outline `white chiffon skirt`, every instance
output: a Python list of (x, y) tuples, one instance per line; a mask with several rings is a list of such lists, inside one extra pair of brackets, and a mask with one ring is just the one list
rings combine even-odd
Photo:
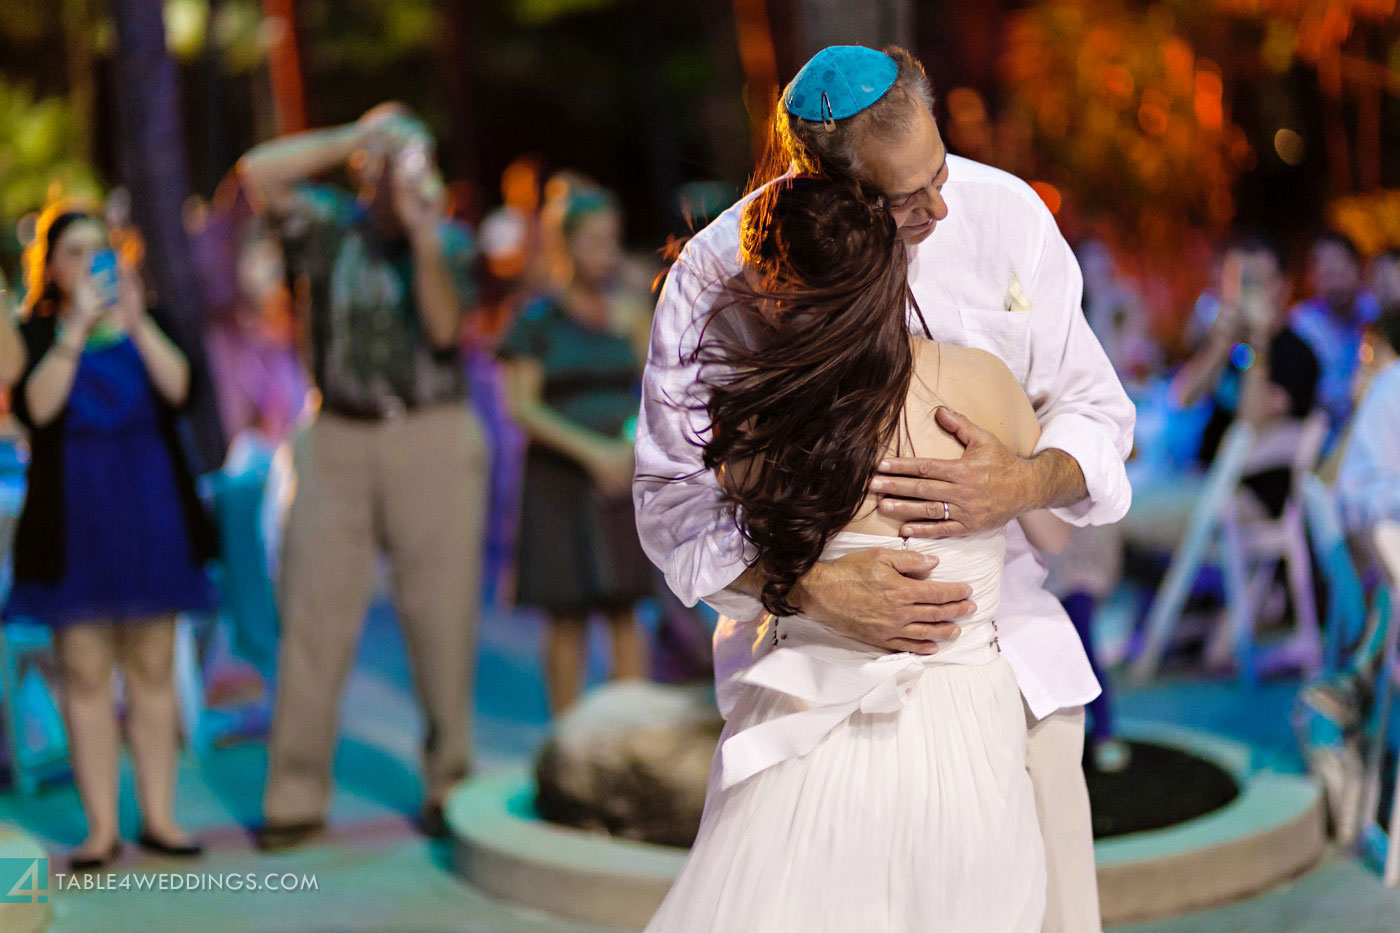
[[(986, 663), (908, 663), (899, 679), (897, 709), (871, 713), (869, 701), (838, 722), (805, 753), (769, 764), (726, 788), (719, 752), (712, 767), (702, 825), (686, 864), (647, 929), (655, 933), (711, 931), (874, 933), (881, 931), (955, 931), (959, 933), (1035, 932), (1041, 928), (1046, 883), (1042, 844), (1025, 759), (1026, 723), (1017, 683), (1008, 662), (994, 653)], [(748, 682), (728, 721), (720, 744), (744, 730), (813, 708), (811, 702)]]

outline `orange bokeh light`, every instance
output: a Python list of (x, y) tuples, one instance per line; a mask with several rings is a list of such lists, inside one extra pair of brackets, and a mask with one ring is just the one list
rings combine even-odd
[(1031, 181), (1030, 186), (1042, 200), (1053, 215), (1057, 215), (1062, 205), (1062, 195), (1055, 186), (1043, 181)]

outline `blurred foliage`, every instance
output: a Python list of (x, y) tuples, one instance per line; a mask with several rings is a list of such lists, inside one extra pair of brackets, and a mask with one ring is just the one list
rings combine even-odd
[(1327, 208), (1327, 219), (1330, 224), (1350, 238), (1365, 255), (1374, 255), (1388, 248), (1400, 247), (1400, 190), (1382, 190), (1374, 192), (1335, 199)]
[[(211, 38), (220, 48), (226, 68), (233, 72), (245, 71), (264, 60), (274, 27), (265, 21), (260, 0), (220, 0), (217, 14), (212, 15), (209, 0), (164, 0), (163, 14), (168, 49), (180, 60), (190, 62), (200, 57)], [(17, 43), (31, 46), (51, 42), (60, 46), (73, 40), (72, 32), (79, 29), (85, 34), (81, 37), (94, 53), (110, 52), (113, 30), (106, 0), (53, 0), (49, 3), (30, 0), (0, 0), (0, 34)]]
[(523, 24), (543, 24), (571, 14), (598, 11), (617, 4), (618, 0), (511, 0), (516, 19)]
[(53, 194), (98, 196), (102, 188), (96, 170), (89, 164), (75, 155), (82, 132), (80, 119), (72, 105), (65, 99), (56, 97), (37, 99), (27, 87), (17, 86), (0, 79), (0, 141), (0, 204), (0, 226), (8, 227), (28, 212), (39, 209)]
[[(1344, 192), (1384, 174), (1380, 104), (1372, 100), (1368, 125), (1353, 104), (1400, 88), (1400, 46), (1394, 0), (1160, 0), (1146, 5), (1132, 0), (1035, 0), (1008, 17), (1001, 54), (999, 107), (993, 115), (978, 92), (960, 87), (947, 94), (948, 137), (956, 148), (1031, 179), (1070, 236), (1101, 235), (1114, 245), (1119, 262), (1141, 278), (1160, 330), (1171, 331), (1171, 320), (1190, 303), (1209, 269), (1212, 247), (1236, 222), (1241, 198), (1253, 196), (1244, 220), (1316, 225), (1327, 187)], [(1363, 248), (1400, 241), (1400, 222), (1394, 194), (1342, 199), (1326, 209), (1328, 222), (1342, 226)], [(1286, 185), (1295, 207), (1271, 203)]]
[[(1259, 18), (1266, 22), (1267, 31), (1261, 58), (1272, 70), (1283, 72), (1296, 60), (1312, 66), (1317, 66), (1336, 54), (1352, 39), (1357, 27), (1394, 23), (1396, 0), (1214, 0), (1221, 12), (1242, 17)], [(1389, 47), (1389, 58), (1400, 56), (1400, 42)]]
[(42, 3), (31, 0), (0, 0), (0, 31), (21, 43), (37, 43), (52, 35), (61, 22), (63, 4), (53, 2)]
[(1158, 4), (1144, 16), (1123, 4), (1096, 0), (1036, 3), (1012, 19), (1002, 63), (1010, 119), (1033, 133), (1024, 171), (1056, 186), (1075, 210), (1085, 218), (1114, 217), (1130, 243), (1168, 254), (1189, 230), (1224, 231), (1234, 215), (1231, 186), (1241, 171), (1251, 166), (1255, 157), (1242, 129), (1228, 119), (1220, 65), (1199, 56), (1171, 14)]
[(167, 46), (174, 56), (185, 62), (194, 61), (202, 55), (211, 40), (217, 45), (226, 71), (234, 73), (246, 71), (265, 61), (268, 48), (275, 37), (275, 25), (264, 19), (259, 0), (222, 0), (213, 14), (208, 0), (165, 0), (164, 19)]
[(301, 0), (298, 5), (298, 19), (306, 35), (315, 35), (316, 42), (307, 52), (320, 67), (333, 68), (349, 67), (373, 70), (383, 69), (421, 56), (425, 50), (433, 48), (446, 32), (438, 3), (433, 0)]
[(1227, 232), (1235, 213), (1233, 185), (1258, 160), (1244, 130), (1231, 120), (1221, 67), (1198, 52), (1177, 10), (1160, 2), (1144, 10), (1122, 0), (1040, 0), (1010, 17), (1000, 65), (1005, 101), (995, 124), (990, 123), (979, 100), (949, 98), (950, 138), (957, 139), (961, 122), (972, 126), (962, 133), (982, 140), (987, 159), (1032, 181), (1070, 236), (1101, 235), (1114, 246), (1120, 264), (1139, 277), (1156, 331), (1170, 333), (1180, 309), (1188, 307), (1209, 275), (1211, 245)]

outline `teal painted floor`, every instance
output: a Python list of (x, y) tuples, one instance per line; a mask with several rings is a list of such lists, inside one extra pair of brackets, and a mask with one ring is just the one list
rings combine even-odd
[[(169, 871), (264, 877), (270, 873), (315, 877), (315, 891), (53, 891), (53, 933), (104, 931), (417, 931), (489, 931), (493, 933), (579, 933), (593, 929), (491, 901), (457, 880), (450, 870), (448, 846), (420, 839), (410, 825), (421, 801), (416, 762), (420, 732), (402, 641), (387, 606), (380, 601), (370, 615), (343, 706), (343, 734), (335, 762), (336, 791), (328, 837), (301, 850), (273, 857), (254, 851), (248, 830), (257, 823), (266, 755), (261, 743), (248, 743), (182, 759), (177, 810), (181, 820), (205, 839), (209, 853), (195, 865), (175, 865), (143, 857), (131, 846), (116, 867), (117, 878)], [(1258, 931), (1269, 933), (1400, 930), (1400, 892), (1385, 890), (1378, 877), (1350, 858), (1333, 855), (1301, 879), (1241, 903), (1175, 920), (1124, 928), (1139, 933)], [(476, 722), (477, 768), (490, 771), (525, 759), (543, 735), (545, 712), (537, 653), (539, 620), (526, 613), (491, 613), (483, 624)], [(1301, 770), (1286, 717), (1297, 684), (1272, 682), (1248, 696), (1230, 682), (1173, 676), (1150, 688), (1120, 692), (1119, 711), (1126, 718), (1171, 721), (1218, 733), (1249, 743), (1256, 767)], [(55, 785), (31, 802), (0, 794), (0, 821), (18, 823), (47, 846), (58, 872), (63, 852), (82, 838), (82, 823), (72, 786)], [(123, 827), (126, 838), (134, 838), (138, 822), (129, 768), (123, 767)], [(605, 647), (595, 633), (590, 678), (602, 676)]]

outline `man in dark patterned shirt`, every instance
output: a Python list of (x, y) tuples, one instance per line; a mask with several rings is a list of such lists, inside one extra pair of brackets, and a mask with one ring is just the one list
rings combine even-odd
[[(487, 456), (482, 430), (467, 406), (458, 341), (464, 315), (474, 298), (470, 235), (443, 215), (443, 193), (427, 129), (398, 104), (377, 106), (354, 124), (300, 134), (257, 146), (239, 164), (246, 186), (279, 229), (294, 285), (308, 359), (321, 407), (294, 441), (295, 493), (284, 537), (279, 597), (283, 625), (279, 677), (259, 844), (266, 849), (295, 845), (319, 833), (325, 821), (339, 700), (372, 592), (375, 550), (383, 545), (392, 567), (396, 602), (427, 722), (424, 750), (426, 794), (422, 823), (425, 833), (443, 834), (442, 806), (446, 793), (467, 772), (470, 750), (468, 707), (479, 610), (479, 574)], [(357, 196), (309, 179), (347, 163), (360, 187)]]

